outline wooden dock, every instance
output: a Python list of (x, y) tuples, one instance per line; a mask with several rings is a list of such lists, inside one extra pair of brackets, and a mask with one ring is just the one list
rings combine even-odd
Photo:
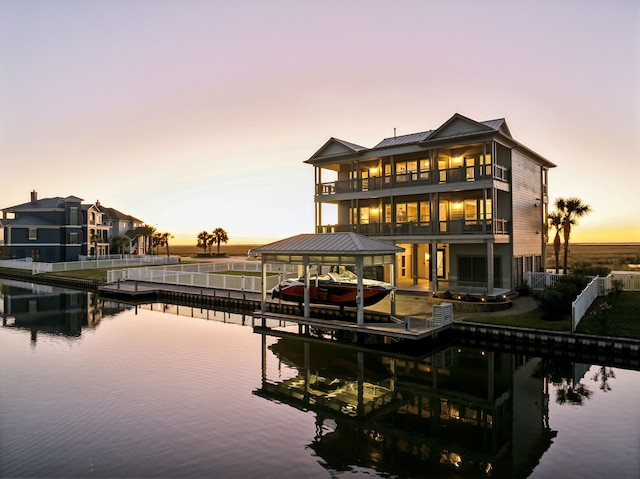
[(407, 317), (402, 320), (386, 322), (366, 322), (360, 325), (355, 322), (336, 319), (305, 318), (298, 316), (268, 312), (254, 311), (253, 316), (256, 320), (261, 322), (260, 331), (271, 329), (267, 325), (269, 320), (280, 323), (291, 323), (298, 324), (301, 330), (304, 328), (308, 334), (310, 328), (326, 331), (341, 331), (363, 336), (369, 335), (386, 337), (398, 340), (420, 340), (428, 338), (436, 338), (441, 333), (452, 328), (452, 323), (442, 324), (433, 321), (431, 317)]
[(342, 311), (337, 307), (318, 305), (312, 305), (309, 318), (304, 318), (300, 309), (296, 303), (269, 300), (266, 304), (267, 311), (261, 312), (261, 300), (259, 294), (233, 291), (134, 281), (124, 281), (102, 286), (99, 291), (105, 296), (138, 302), (161, 301), (246, 312), (251, 312), (256, 322), (261, 322), (263, 328), (267, 328), (267, 324), (271, 322), (297, 324), (308, 332), (310, 328), (327, 331), (339, 331), (361, 336), (373, 336), (393, 338), (395, 340), (418, 340), (437, 337), (441, 333), (451, 328), (452, 324), (442, 324), (425, 315), (407, 316), (401, 318), (393, 318), (388, 314), (375, 311), (365, 311), (364, 324), (358, 325), (356, 321), (356, 311), (348, 309)]

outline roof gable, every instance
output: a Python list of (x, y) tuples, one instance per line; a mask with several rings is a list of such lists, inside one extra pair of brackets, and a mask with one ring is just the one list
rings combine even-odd
[(479, 133), (495, 131), (494, 129), (482, 123), (469, 119), (457, 113), (453, 116), (431, 134), (428, 139), (431, 140), (438, 139), (451, 138), (470, 135)]
[(484, 125), (489, 127), (494, 130), (498, 131), (506, 136), (511, 137), (511, 133), (504, 118), (497, 119), (486, 121), (480, 122)]
[(353, 154), (368, 149), (365, 147), (361, 146), (332, 137), (317, 151), (308, 159), (310, 160), (340, 156)]

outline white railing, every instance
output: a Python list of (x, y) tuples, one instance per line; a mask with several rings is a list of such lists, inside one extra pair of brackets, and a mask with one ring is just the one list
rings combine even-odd
[[(248, 262), (230, 263), (215, 262), (217, 263), (199, 263), (158, 267), (148, 267), (111, 270), (107, 272), (107, 283), (115, 283), (119, 281), (130, 280), (204, 288), (210, 288), (258, 293), (262, 291), (262, 276), (250, 275), (224, 274), (225, 271), (261, 272), (261, 264)], [(283, 264), (266, 264), (267, 277), (265, 289), (268, 290), (276, 286), (285, 279), (297, 276), (297, 266)]]
[[(623, 271), (613, 271), (607, 277), (607, 285), (601, 286), (607, 290), (598, 294), (602, 295), (606, 294), (612, 289), (612, 281), (616, 280), (621, 282), (623, 291), (640, 291), (640, 273)], [(564, 276), (561, 274), (556, 274), (548, 272), (525, 272), (525, 280), (531, 290), (541, 290), (545, 287), (553, 286), (559, 278)]]
[(614, 280), (620, 281), (622, 285), (622, 291), (640, 291), (640, 273), (636, 272), (628, 271), (630, 272), (622, 271), (613, 271), (609, 276)]
[(558, 279), (562, 277), (562, 274), (556, 274), (548, 272), (525, 272), (525, 280), (530, 289), (538, 291), (538, 290), (542, 290), (546, 287), (550, 287), (554, 285)]

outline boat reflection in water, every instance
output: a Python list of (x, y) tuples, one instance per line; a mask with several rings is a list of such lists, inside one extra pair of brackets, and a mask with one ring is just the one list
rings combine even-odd
[(555, 433), (548, 427), (548, 391), (545, 376), (539, 372), (541, 361), (504, 353), (448, 347), (419, 359), (332, 344), (286, 335), (268, 347), (263, 333), (263, 348), (270, 349), (281, 362), (298, 370), (297, 376), (280, 381), (268, 377), (267, 353), (263, 351), (263, 386), (253, 393), (262, 397), (314, 412), (316, 416), (316, 436), (309, 446), (324, 460), (328, 469), (336, 471), (351, 470), (354, 465), (373, 468), (392, 474), (411, 475), (448, 476), (455, 471), (464, 471), (466, 477), (485, 477), (505, 474), (515, 477), (527, 477), (549, 446)]

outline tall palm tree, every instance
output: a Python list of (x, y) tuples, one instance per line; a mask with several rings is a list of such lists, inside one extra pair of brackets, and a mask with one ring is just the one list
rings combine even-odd
[(153, 237), (157, 229), (153, 226), (144, 223), (140, 230), (144, 239), (144, 244), (145, 254), (148, 254), (148, 250), (153, 248)]
[(557, 210), (562, 213), (562, 218), (563, 224), (562, 228), (564, 237), (564, 253), (563, 270), (565, 275), (567, 274), (568, 260), (568, 252), (571, 229), (572, 225), (577, 225), (577, 220), (583, 216), (591, 212), (591, 207), (587, 204), (583, 203), (581, 199), (573, 197), (569, 198), (558, 198), (555, 203)]
[(158, 247), (166, 246), (167, 257), (171, 256), (170, 255), (169, 246), (169, 239), (174, 238), (174, 237), (171, 233), (167, 232), (162, 232), (164, 233), (155, 233), (154, 235), (154, 239)]
[(556, 233), (553, 242), (554, 246), (555, 266), (556, 274), (559, 274), (559, 257), (561, 249), (561, 242), (560, 233), (562, 232), (563, 222), (563, 217), (561, 211), (554, 211), (548, 215), (549, 226), (555, 229)]
[(197, 239), (198, 241), (196, 246), (203, 249), (206, 256), (207, 248), (210, 247), (212, 235), (206, 231), (203, 231), (198, 234)]
[(226, 244), (229, 240), (227, 232), (223, 229), (219, 227), (213, 231), (213, 234), (214, 240), (217, 244), (217, 253), (220, 254), (220, 246), (221, 242)]

